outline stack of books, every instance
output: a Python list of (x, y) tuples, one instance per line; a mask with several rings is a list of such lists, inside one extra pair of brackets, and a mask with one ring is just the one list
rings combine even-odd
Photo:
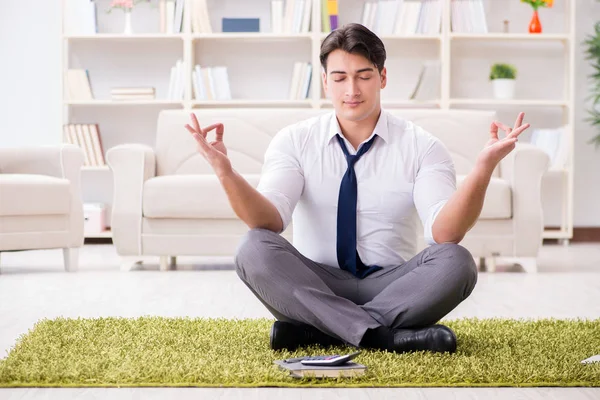
[(223, 66), (207, 67), (202, 67), (199, 65), (195, 65), (192, 75), (192, 86), (194, 94), (194, 98), (197, 100), (209, 100), (226, 101), (232, 99), (229, 80), (228, 76), (227, 67)]
[(155, 99), (155, 87), (117, 87), (111, 89), (111, 100), (151, 100)]
[(169, 100), (183, 100), (184, 96), (185, 82), (185, 69), (183, 60), (179, 59), (171, 69), (170, 73), (169, 88), (167, 98)]
[(74, 101), (80, 101), (93, 100), (94, 98), (91, 87), (88, 71), (83, 69), (68, 69), (65, 78), (65, 91), (69, 100)]
[(308, 33), (310, 28), (311, 10), (312, 0), (286, 0), (284, 5), (284, 0), (271, 0), (271, 31), (278, 34), (285, 33)]
[(486, 21), (485, 12), (483, 4), (483, 0), (452, 0), (451, 5), (451, 26), (453, 32), (468, 33), (488, 33), (488, 29)]
[(338, 366), (325, 366), (305, 365), (300, 362), (289, 363), (284, 360), (277, 360), (273, 362), (282, 370), (286, 370), (290, 372), (290, 376), (296, 378), (310, 377), (317, 378), (333, 378), (356, 377), (364, 375), (367, 368), (365, 365), (350, 361)]
[(183, 16), (185, 0), (159, 0), (159, 4), (160, 32), (170, 34), (183, 32)]
[(442, 7), (443, 5), (441, 0), (381, 0), (377, 1), (364, 3), (361, 23), (368, 28), (379, 35), (402, 35), (425, 34), (439, 34), (441, 25)]
[(322, 26), (323, 32), (330, 32), (338, 28), (338, 0), (321, 0), (322, 7), (321, 8), (322, 22)]
[(207, 0), (191, 0), (191, 13), (192, 31), (195, 33), (204, 33), (202, 34), (212, 33), (213, 31), (208, 11)]
[(63, 127), (64, 141), (67, 143), (74, 144), (80, 147), (84, 153), (84, 166), (104, 166), (106, 165), (101, 137), (100, 136), (98, 124), (65, 124)]
[(300, 100), (307, 99), (309, 96), (310, 86), (312, 74), (312, 64), (305, 62), (296, 62), (294, 64), (291, 83), (289, 93), (289, 100)]

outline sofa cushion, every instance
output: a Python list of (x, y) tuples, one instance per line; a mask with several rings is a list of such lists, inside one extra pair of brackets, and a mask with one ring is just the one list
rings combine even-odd
[[(492, 177), (488, 186), (482, 210), (479, 219), (508, 219), (512, 218), (512, 199), (511, 188), (508, 182), (504, 179)], [(466, 176), (462, 175), (457, 175), (457, 187), (461, 186)]]
[(0, 174), (0, 216), (6, 216), (29, 215), (43, 215), (66, 214), (70, 213), (70, 184), (68, 180), (49, 176), (32, 174)]
[[(143, 194), (143, 215), (148, 218), (237, 218), (230, 204), (225, 192), (216, 175), (168, 175), (151, 178), (144, 183)], [(242, 175), (253, 187), (257, 187), (260, 175)]]
[[(144, 183), (143, 202), (143, 215), (148, 218), (237, 218), (219, 181), (214, 175), (168, 175), (149, 179)], [(491, 178), (487, 191), (480, 219), (510, 219), (512, 215), (511, 198), (511, 189), (507, 181), (499, 178)], [(257, 187), (260, 175), (256, 174), (242, 175), (253, 187)], [(457, 186), (461, 185), (465, 176), (457, 175)]]

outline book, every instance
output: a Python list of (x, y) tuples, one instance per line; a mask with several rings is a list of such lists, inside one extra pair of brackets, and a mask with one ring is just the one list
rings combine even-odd
[(367, 368), (365, 365), (354, 362), (348, 362), (339, 366), (317, 366), (305, 365), (300, 362), (291, 363), (287, 363), (283, 360), (277, 360), (273, 362), (281, 369), (290, 371), (290, 376), (297, 378), (307, 377), (324, 378), (355, 377), (364, 375)]
[(222, 32), (226, 33), (239, 32), (260, 32), (260, 22), (259, 18), (222, 18)]

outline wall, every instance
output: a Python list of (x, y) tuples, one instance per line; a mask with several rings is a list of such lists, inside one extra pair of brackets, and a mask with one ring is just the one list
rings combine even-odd
[[(0, 147), (59, 143), (61, 136), (60, 115), (61, 111), (60, 98), (61, 45), (60, 34), (60, 0), (22, 0), (18, 2), (0, 1)], [(592, 72), (588, 61), (584, 60), (583, 48), (577, 45), (576, 88), (576, 111), (574, 219), (575, 226), (600, 226), (600, 151), (586, 143), (596, 132), (582, 120), (586, 117), (585, 109), (590, 105), (586, 99), (589, 83), (587, 76)], [(581, 42), (588, 33), (592, 32), (594, 22), (600, 19), (600, 3), (593, 0), (578, 0), (577, 23), (577, 43)], [(543, 22), (548, 20), (551, 10), (544, 10), (540, 13)], [(550, 85), (547, 80), (540, 79), (536, 85)], [(119, 117), (128, 118), (127, 113), (119, 112)], [(552, 223), (555, 215), (548, 215), (548, 222)], [(506, 0), (494, 0), (494, 6), (499, 3)], [(511, 7), (524, 6), (511, 2)], [(514, 26), (523, 20), (512, 22)], [(468, 68), (463, 73), (470, 75)], [(545, 201), (553, 202), (551, 198)]]

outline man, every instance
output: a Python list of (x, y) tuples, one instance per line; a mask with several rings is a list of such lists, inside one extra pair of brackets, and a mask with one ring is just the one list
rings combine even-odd
[[(453, 353), (456, 349), (456, 336), (448, 327), (436, 323), (470, 295), (478, 278), (473, 256), (459, 243), (478, 219), (492, 172), (500, 160), (514, 148), (518, 135), (528, 127), (520, 113), (513, 129), (495, 121), (490, 128), (491, 138), (479, 156), (475, 167), (457, 191), (453, 161), (440, 140), (408, 121), (392, 116), (380, 108), (380, 92), (386, 85), (385, 50), (381, 39), (360, 24), (349, 24), (329, 34), (322, 44), (320, 55), (324, 88), (333, 102), (335, 112), (297, 123), (282, 130), (273, 139), (266, 153), (260, 182), (256, 190), (231, 167), (223, 141), (224, 126), (218, 123), (202, 130), (192, 113), (193, 126), (185, 125), (198, 142), (198, 150), (212, 166), (223, 187), (236, 214), (250, 229), (238, 248), (235, 261), (238, 275), (277, 319), (271, 331), (271, 348), (292, 350), (308, 344), (335, 345), (346, 343), (354, 346), (400, 352), (422, 350)], [(413, 217), (415, 209), (423, 223), (429, 247), (407, 260), (402, 256), (412, 247), (416, 236)], [(294, 246), (280, 235), (293, 218), (294, 222)], [(216, 141), (207, 143), (207, 133), (216, 129)], [(508, 133), (504, 139), (498, 139), (498, 127)]]

